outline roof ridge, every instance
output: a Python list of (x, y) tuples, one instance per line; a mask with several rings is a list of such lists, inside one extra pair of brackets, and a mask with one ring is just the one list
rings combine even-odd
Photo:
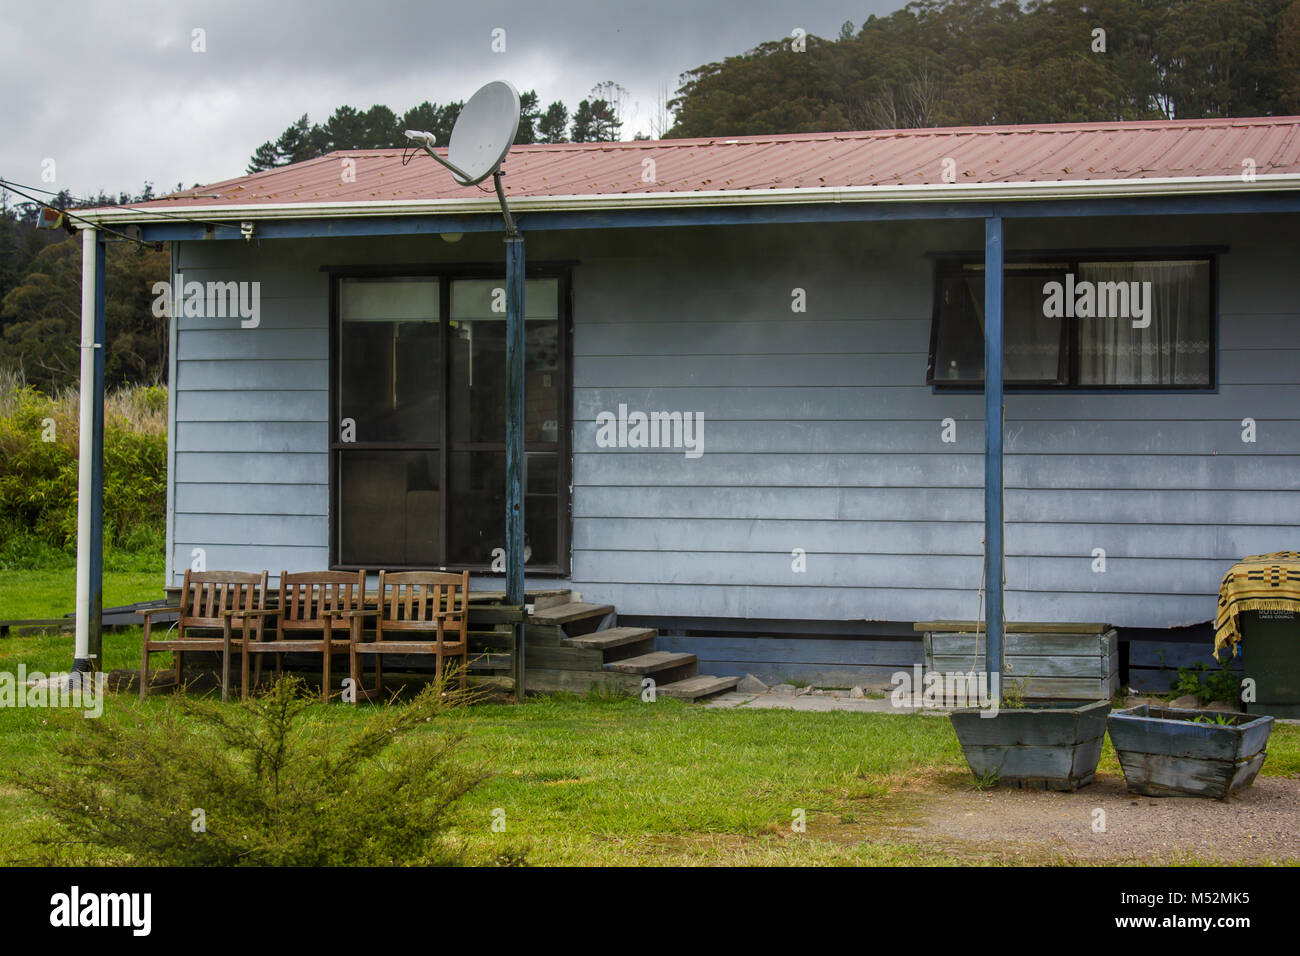
[[(508, 162), (510, 196), (542, 197), (644, 193), (675, 194), (899, 185), (924, 186), (941, 183), (939, 157), (952, 157), (959, 166), (957, 182), (965, 184), (1072, 183), (1090, 180), (1195, 179), (1234, 177), (1240, 174), (1241, 153), (1257, 158), (1259, 175), (1300, 176), (1300, 116), (1128, 120), (879, 130), (854, 130), (554, 144), (527, 144), (514, 148)], [(329, 152), (310, 159), (204, 185), (156, 200), (160, 208), (194, 208), (207, 205), (411, 201), (451, 197), (460, 191), (433, 163), (409, 162), (418, 150), (395, 145)], [(358, 176), (340, 176), (338, 164), (351, 165), (355, 159)], [(199, 197), (198, 190), (219, 195)]]
[[(1279, 116), (1083, 121), (1052, 123), (997, 124), (876, 129), (839, 130), (702, 136), (659, 139), (515, 144), (511, 150), (546, 151), (570, 151), (669, 148), (707, 144), (720, 145), (912, 136), (998, 135), (1018, 133), (1128, 129), (1181, 129), (1263, 125), (1282, 126), (1300, 126), (1300, 115)], [(374, 153), (390, 154), (405, 153), (409, 145), (330, 150), (327, 154), (287, 165), (301, 165), (339, 154)], [(284, 167), (275, 167), (251, 175), (273, 172)]]

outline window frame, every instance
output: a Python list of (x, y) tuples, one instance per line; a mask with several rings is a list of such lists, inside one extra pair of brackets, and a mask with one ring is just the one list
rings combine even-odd
[[(505, 443), (449, 441), (451, 285), (454, 280), (481, 279), (505, 281), (504, 264), (475, 262), (450, 264), (323, 266), (329, 280), (329, 375), (328, 510), (329, 566), (331, 570), (448, 570), (452, 564), (342, 563), (340, 556), (340, 455), (346, 451), (387, 450), (436, 450), (439, 454), (439, 555), (445, 561), (448, 556), (448, 530), (452, 504), (447, 491), (449, 455), (453, 452), (504, 451)], [(339, 379), (340, 292), (343, 279), (438, 278), (441, 375), (440, 425), (437, 442), (340, 442)], [(569, 577), (572, 561), (572, 473), (573, 369), (572, 338), (573, 261), (551, 260), (525, 265), (525, 279), (556, 279), (558, 284), (557, 320), (560, 391), (556, 442), (526, 442), (525, 451), (553, 452), (557, 459), (557, 560), (555, 564), (527, 565), (527, 573), (547, 577)], [(488, 563), (456, 564), (454, 569), (496, 575)]]
[[(1124, 262), (1206, 260), (1209, 273), (1209, 366), (1208, 383), (1204, 385), (1119, 384), (1079, 384), (1079, 318), (1074, 316), (1063, 319), (1065, 381), (1059, 384), (1044, 382), (1004, 382), (1004, 391), (1035, 393), (1082, 392), (1095, 393), (1147, 392), (1200, 394), (1218, 392), (1219, 355), (1219, 290), (1218, 259), (1228, 248), (1199, 246), (1128, 249), (1080, 249), (1008, 250), (1004, 256), (1004, 278), (1019, 265), (1061, 263), (1077, 275), (1080, 262)], [(935, 377), (941, 305), (941, 281), (947, 277), (964, 275), (963, 266), (984, 264), (983, 252), (928, 252), (934, 264), (931, 325), (925, 384), (935, 392), (984, 394), (984, 381), (958, 382)]]

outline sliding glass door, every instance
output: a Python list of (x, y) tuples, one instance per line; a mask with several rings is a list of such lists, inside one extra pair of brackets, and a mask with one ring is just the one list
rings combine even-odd
[[(506, 383), (504, 282), (500, 277), (469, 274), (335, 276), (332, 368), (331, 563), (340, 568), (389, 568), (448, 567), (490, 570), (504, 567)], [(525, 559), (530, 571), (568, 572), (568, 351), (564, 275), (530, 277), (526, 284)]]

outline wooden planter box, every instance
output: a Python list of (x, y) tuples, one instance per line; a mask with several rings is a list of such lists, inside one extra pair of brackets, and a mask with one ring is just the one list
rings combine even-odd
[[(1004, 690), (1017, 685), (1022, 696), (1028, 700), (1091, 701), (1113, 698), (1119, 691), (1119, 647), (1117, 633), (1109, 624), (1064, 623), (1052, 624), (1017, 623), (1008, 625), (1004, 640)], [(926, 672), (951, 673), (983, 672), (985, 667), (984, 651), (986, 636), (981, 630), (977, 635), (974, 622), (943, 622), (918, 622), (913, 629), (923, 632), (924, 667)]]
[[(1161, 708), (1145, 704), (1111, 714), (1107, 726), (1130, 790), (1149, 796), (1206, 796), (1220, 799), (1252, 784), (1266, 757), (1265, 746), (1275, 719), (1270, 716), (1254, 716), (1241, 713)], [(1194, 723), (1193, 718), (1204, 715), (1211, 720), (1228, 716), (1234, 724)]]
[(979, 779), (996, 772), (998, 785), (1024, 789), (1075, 790), (1092, 782), (1100, 756), (1111, 705), (1109, 699), (1080, 705), (1070, 704), (1030, 708), (1002, 709), (994, 717), (984, 716), (978, 707), (955, 710), (950, 717), (971, 771)]

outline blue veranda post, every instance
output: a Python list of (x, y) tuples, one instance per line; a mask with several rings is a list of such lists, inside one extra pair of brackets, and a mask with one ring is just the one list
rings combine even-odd
[[(524, 489), (525, 456), (524, 439), (525, 395), (525, 241), (509, 221), (506, 242), (507, 325), (506, 330), (507, 393), (506, 438), (506, 529), (507, 571), (506, 604), (521, 607), (524, 603), (524, 544), (525, 540)], [(522, 698), (524, 691), (524, 625), (520, 622), (516, 639), (516, 695)]]
[(985, 220), (985, 511), (985, 577), (987, 592), (986, 667), (990, 697), (999, 698), (1004, 645), (1003, 530), (1003, 263), (1004, 259), (1003, 222), (1000, 215), (992, 215)]

